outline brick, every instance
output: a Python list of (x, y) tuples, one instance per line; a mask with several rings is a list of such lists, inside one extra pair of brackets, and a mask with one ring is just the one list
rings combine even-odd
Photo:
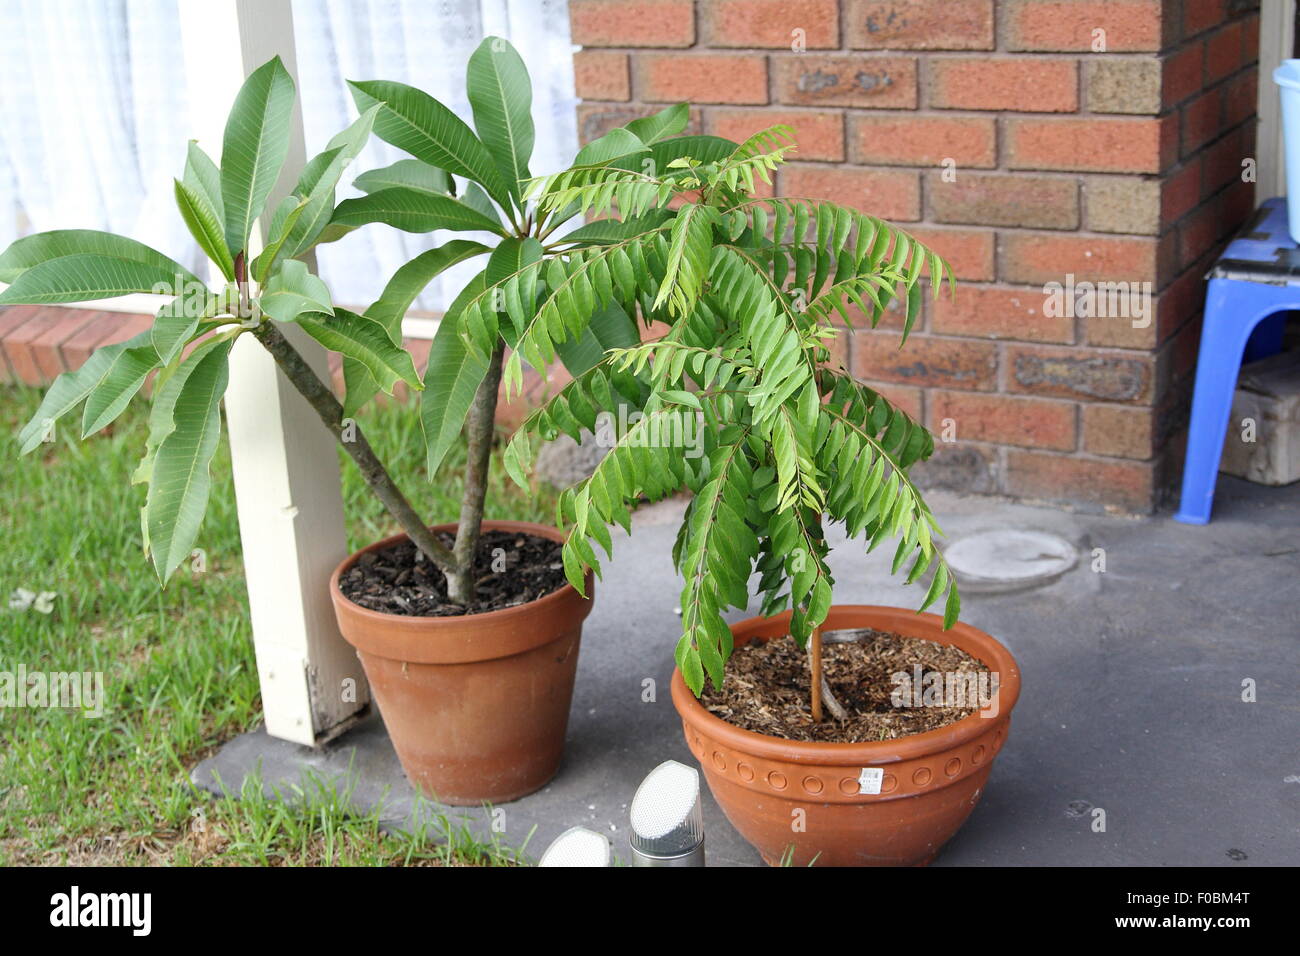
[(995, 447), (978, 445), (970, 442), (954, 443), (936, 442), (935, 451), (929, 459), (915, 464), (909, 471), (909, 476), (920, 488), (947, 490), (965, 494), (989, 494), (999, 491), (998, 451)]
[(1153, 356), (1134, 353), (1108, 352), (1082, 348), (1064, 349), (1023, 345), (1008, 345), (1004, 354), (1007, 388), (1010, 392), (1068, 399), (1149, 405), (1153, 395), (1154, 361)]
[(59, 313), (58, 320), (30, 342), (34, 359), (44, 381), (51, 381), (63, 372), (72, 370), (65, 365), (62, 355), (62, 345), (84, 327), (93, 321), (97, 313), (88, 309), (72, 307), (68, 308), (54, 308), (49, 311)]
[[(577, 118), (579, 139), (580, 143), (585, 144), (597, 139), (616, 127), (623, 126), (635, 119), (651, 115), (659, 111), (660, 107), (616, 104), (590, 103), (582, 103), (577, 106)], [(702, 131), (701, 110), (692, 109), (685, 133), (697, 134)]]
[(891, 3), (872, 0), (849, 0), (846, 18), (848, 46), (855, 49), (991, 50), (994, 45), (992, 0), (895, 0)]
[(1202, 158), (1195, 157), (1181, 168), (1168, 174), (1161, 184), (1161, 222), (1166, 225), (1174, 223), (1196, 206), (1201, 194)]
[(1083, 450), (1096, 455), (1143, 460), (1151, 458), (1155, 454), (1154, 425), (1151, 412), (1145, 409), (1097, 404), (1089, 404), (1082, 407)]
[(958, 280), (988, 281), (993, 279), (995, 252), (994, 233), (990, 230), (973, 230), (918, 227), (909, 227), (908, 232), (946, 260)]
[(819, 166), (793, 163), (784, 167), (780, 174), (780, 190), (782, 195), (827, 200), (849, 206), (885, 219), (912, 222), (920, 218), (920, 199), (917, 173), (852, 167)]
[(777, 97), (782, 103), (801, 106), (840, 106), (911, 109), (917, 106), (917, 60), (908, 57), (797, 55), (773, 56)]
[(1157, 282), (1158, 278), (1157, 243), (1151, 239), (1136, 239), (1025, 233), (1003, 234), (1000, 246), (1000, 275), (1005, 281), (1027, 283), (1064, 282), (1067, 274), (1072, 274), (1076, 281), (1100, 281)]
[(1209, 196), (1230, 182), (1239, 181), (1244, 172), (1243, 161), (1254, 156), (1253, 127), (1231, 131), (1202, 152), (1201, 198)]
[(103, 312), (94, 312), (84, 326), (62, 343), (61, 348), (62, 361), (66, 368), (76, 371), (102, 342), (118, 333), (126, 317), (119, 313)]
[(1017, 58), (964, 58), (932, 59), (928, 62), (929, 105), (940, 109), (1007, 110), (1027, 112), (1075, 112), (1078, 107), (1078, 84), (1076, 63), (1072, 60)]
[(919, 335), (910, 336), (900, 351), (898, 334), (891, 332), (861, 332), (855, 338), (852, 348), (852, 357), (855, 376), (861, 379), (922, 387), (943, 387), (968, 390), (993, 391), (997, 383), (997, 362), (996, 345), (965, 339), (945, 339)]
[(1243, 42), (1242, 57), (1243, 64), (1255, 63), (1259, 60), (1260, 15), (1256, 13), (1251, 15), (1242, 21), (1242, 38)]
[(863, 383), (876, 391), (895, 407), (900, 409), (918, 422), (923, 420), (923, 412), (924, 392), (921, 388), (902, 386), (881, 382), (864, 381)]
[(64, 319), (64, 309), (56, 308), (40, 308), (19, 326), (6, 334), (3, 340), (3, 348), (16, 381), (33, 386), (46, 384), (49, 380), (41, 370), (33, 344), (38, 338)]
[(575, 44), (587, 47), (689, 47), (695, 43), (694, 0), (570, 0), (569, 7), (571, 40)]
[(1146, 514), (1153, 510), (1156, 494), (1156, 471), (1153, 464), (1100, 459), (1088, 459), (1037, 451), (1009, 450), (1006, 455), (1002, 490), (1011, 496), (1071, 505), (1099, 511)]
[(1257, 110), (1258, 82), (1258, 70), (1254, 66), (1226, 82), (1223, 94), (1223, 128), (1234, 127), (1246, 120), (1255, 116)]
[(960, 173), (951, 181), (945, 181), (941, 172), (927, 174), (925, 186), (929, 219), (943, 223), (1069, 229), (1078, 229), (1079, 221), (1078, 186), (1074, 179), (1019, 175)]
[(1183, 0), (1183, 13), (1182, 24), (1184, 37), (1189, 38), (1222, 22), (1227, 14), (1227, 0)]
[(1053, 343), (1070, 343), (1074, 336), (1074, 319), (1064, 315), (1046, 316), (1043, 307), (1045, 298), (1041, 288), (1010, 288), (964, 284), (958, 286), (955, 298), (945, 293), (930, 302), (930, 330), (936, 334)]
[(1204, 83), (1207, 87), (1232, 74), (1242, 65), (1242, 55), (1241, 22), (1231, 22), (1217, 30), (1206, 40), (1204, 62)]
[(763, 56), (723, 54), (690, 55), (682, 54), (638, 54), (633, 61), (639, 98), (649, 102), (674, 102), (748, 104), (766, 104), (768, 100), (767, 60)]
[(628, 101), (631, 95), (628, 59), (626, 54), (594, 50), (583, 50), (574, 54), (574, 70), (575, 92), (578, 98), (613, 101)]
[(1178, 104), (1202, 90), (1203, 60), (1203, 44), (1197, 42), (1163, 60), (1162, 77), (1162, 106), (1167, 108)]
[(1085, 70), (1087, 89), (1087, 106), (1090, 111), (1100, 113), (1137, 114), (1158, 114), (1162, 107), (1162, 62), (1153, 58), (1109, 58), (1086, 63)]
[(706, 45), (727, 48), (795, 48), (791, 45), (800, 42), (808, 49), (833, 49), (839, 46), (839, 6), (836, 0), (712, 0), (700, 5), (703, 40)]
[[(1162, 46), (1162, 21), (1161, 0), (1104, 0), (1097, 2), (1086, 0), (1008, 0), (1003, 9), (1007, 49), (1015, 51), (1052, 51), (1125, 52), (1158, 51)], [(1097, 50), (1094, 45), (1104, 38), (1104, 50)], [(1097, 30), (1104, 31), (1104, 36), (1096, 34)]]
[(1085, 217), (1086, 228), (1100, 232), (1156, 235), (1161, 231), (1161, 181), (1153, 179), (1144, 179), (1133, 176), (1100, 176), (1085, 179), (1083, 187), (1086, 212)]
[(709, 133), (739, 142), (768, 127), (783, 124), (792, 127), (797, 147), (790, 157), (804, 160), (843, 161), (845, 154), (843, 115), (838, 111), (727, 110), (712, 109), (705, 113), (705, 129)]
[(950, 159), (957, 168), (991, 168), (996, 166), (996, 130), (993, 118), (940, 118), (913, 115), (899, 116), (854, 113), (850, 115), (850, 154), (853, 161), (866, 164), (899, 165), (939, 165)]
[(1076, 406), (1072, 403), (1001, 395), (966, 392), (936, 391), (929, 396), (929, 427), (932, 432), (954, 434), (957, 442), (972, 440), (1024, 447), (1069, 451), (1076, 447)]
[(1078, 171), (1157, 173), (1174, 161), (1177, 151), (1177, 119), (1172, 115), (1164, 118), (1006, 119), (1007, 164), (1013, 169), (1071, 170)]
[(143, 314), (116, 314), (113, 326), (110, 330), (100, 341), (97, 347), (101, 347), (125, 341), (150, 328), (154, 320), (154, 316)]
[(1204, 145), (1219, 136), (1223, 129), (1222, 121), (1224, 98), (1224, 88), (1216, 88), (1194, 99), (1182, 107), (1181, 155), (1186, 156), (1198, 150)]

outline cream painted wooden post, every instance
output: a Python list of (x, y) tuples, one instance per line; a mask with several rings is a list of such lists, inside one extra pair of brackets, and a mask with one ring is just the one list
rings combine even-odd
[[(368, 688), (357, 657), (338, 631), (328, 592), (329, 574), (346, 553), (338, 453), (332, 436), (252, 336), (242, 336), (232, 353), (230, 382), (225, 401), (253, 633), (267, 733), (305, 745), (320, 744), (344, 730), (369, 701)], [(297, 82), (290, 0), (235, 0), (244, 76), (277, 53)], [(268, 200), (263, 229), (278, 201), (290, 192), (306, 155), (300, 105), (294, 113), (286, 171)], [(326, 351), (295, 326), (287, 325), (281, 329), (323, 379), (329, 379)]]
[(1285, 59), (1291, 58), (1294, 40), (1296, 5), (1295, 0), (1271, 0), (1261, 6), (1257, 113), (1259, 118), (1256, 149), (1257, 169), (1256, 205), (1272, 197), (1287, 195), (1284, 160), (1279, 90), (1272, 78), (1273, 70)]

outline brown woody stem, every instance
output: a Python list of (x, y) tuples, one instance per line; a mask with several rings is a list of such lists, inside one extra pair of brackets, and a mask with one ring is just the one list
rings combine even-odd
[(447, 575), (449, 601), (468, 607), (475, 599), (476, 583), (473, 572), (473, 562), (480, 538), (492, 445), (504, 346), (498, 342), (490, 359), (487, 371), (477, 390), (466, 419), (467, 457), (464, 488), (457, 532), (452, 554), (454, 567)]
[(348, 426), (353, 433), (345, 438), (343, 408), (330, 389), (326, 386), (282, 333), (268, 320), (257, 326), (252, 333), (268, 351), (289, 380), (308, 402), (355, 463), (367, 485), (420, 551), (450, 578), (457, 569), (457, 561), (452, 552), (440, 543), (416, 513), (376, 456), (360, 428), (354, 422)]

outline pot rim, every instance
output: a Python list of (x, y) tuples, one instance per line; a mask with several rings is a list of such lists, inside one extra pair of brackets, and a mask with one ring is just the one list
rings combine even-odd
[[(329, 588), (334, 601), (346, 604), (349, 614), (372, 623), (408, 622), (413, 626), (428, 628), (464, 626), (468, 621), (477, 626), (503, 622), (514, 616), (534, 612), (538, 609), (575, 599), (584, 601), (589, 612), (591, 604), (593, 577), (589, 570), (586, 577), (586, 595), (581, 595), (567, 580), (560, 588), (533, 600), (513, 606), (480, 613), (444, 616), (391, 614), (364, 607), (354, 602), (342, 592), (339, 583), (342, 574), (348, 570), (365, 554), (376, 551), (409, 537), (404, 531), (366, 546), (349, 555), (337, 565), (330, 577)], [(562, 543), (565, 539), (560, 531), (550, 526), (525, 521), (484, 519), (482, 530), (521, 531)], [(458, 521), (428, 526), (432, 532), (455, 531), (458, 527)]]
[[(986, 719), (977, 712), (947, 726), (886, 741), (844, 742), (796, 741), (746, 730), (711, 714), (686, 686), (679, 668), (674, 668), (670, 692), (681, 719), (723, 744), (758, 757), (795, 763), (826, 763), (868, 766), (895, 763), (945, 751), (974, 739), (1007, 722), (1020, 693), (1019, 668), (1009, 650), (989, 634), (960, 621), (943, 633), (970, 639), (975, 648), (949, 642), (976, 657), (999, 674), (998, 716)], [(942, 616), (883, 605), (844, 605), (833, 605), (827, 618), (838, 613), (873, 618), (906, 615), (942, 628)], [(789, 624), (790, 610), (771, 617), (755, 616), (729, 626), (732, 631), (765, 625)], [(893, 631), (906, 638), (929, 639), (895, 626)]]

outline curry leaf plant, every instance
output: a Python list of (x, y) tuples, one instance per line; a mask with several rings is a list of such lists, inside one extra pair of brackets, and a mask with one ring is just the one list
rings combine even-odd
[(150, 329), (126, 341), (98, 349), (78, 370), (58, 376), (19, 438), (22, 453), (32, 452), (51, 433), (56, 421), (81, 406), (83, 438), (112, 423), (152, 375), (150, 435), (134, 480), (148, 485), (141, 517), (144, 544), (163, 583), (190, 554), (209, 502), (210, 464), (220, 436), (220, 403), (229, 380), (229, 357), (236, 339), (248, 333), (265, 346), (329, 428), (343, 443), (376, 495), (423, 548), (447, 550), (433, 539), (329, 390), (280, 331), (279, 324), (295, 324), (390, 394), (399, 382), (422, 388), (411, 359), (378, 320), (334, 305), (325, 283), (311, 273), (304, 259), (316, 244), (336, 238), (347, 229), (336, 225), (335, 189), (344, 171), (368, 140), (379, 110), (369, 109), (302, 167), (292, 193), (274, 207), (261, 251), (253, 256), (249, 240), (285, 163), (295, 90), (291, 78), (277, 57), (248, 76), (228, 116), (219, 165), (195, 143), (190, 143), (182, 177), (174, 183), (180, 215), (224, 282), (214, 289), (176, 261), (132, 239), (91, 230), (59, 230), (20, 238), (0, 255), (1, 304), (43, 304), (85, 301), (141, 293), (168, 296)]
[[(601, 220), (548, 246), (549, 258), (517, 258), (460, 306), (458, 320), (469, 354), (487, 354), (504, 328), (515, 341), (505, 376), (512, 389), (519, 386), (519, 362), (541, 365), (592, 334), (594, 319), (610, 308), (664, 324), (662, 338), (613, 347), (525, 420), (505, 452), (506, 468), (521, 485), (529, 479), (533, 436), (582, 438), (630, 402), (638, 413), (591, 476), (560, 494), (556, 521), (569, 530), (562, 557), (569, 581), (581, 590), (586, 570), (601, 567), (595, 547), (612, 554), (611, 525), (629, 526), (637, 502), (661, 499), (684, 488), (693, 493), (672, 554), (684, 582), (681, 600), (683, 629), (675, 660), (697, 696), (708, 679), (720, 686), (733, 640), (722, 613), (747, 606), (754, 573), (765, 616), (791, 608), (791, 634), (813, 654), (820, 654), (819, 632), (833, 601), (825, 526), (836, 521), (873, 548), (890, 538), (896, 542), (892, 568), (914, 583), (930, 574), (921, 609), (943, 600), (947, 627), (959, 616), (959, 595), (936, 542), (938, 524), (906, 471), (933, 451), (931, 434), (876, 392), (828, 365), (837, 314), (849, 326), (858, 316), (874, 327), (892, 303), (903, 313), (902, 342), (917, 318), (925, 278), (936, 296), (953, 275), (943, 260), (915, 239), (876, 218), (826, 201), (754, 196), (792, 148), (790, 129), (775, 126), (736, 146), (688, 136), (650, 146), (616, 130), (570, 170), (531, 180), (525, 190), (542, 216), (617, 212), (621, 221)], [(700, 427), (703, 453), (692, 458), (675, 439)], [(814, 715), (819, 716), (824, 687), (813, 687)]]

